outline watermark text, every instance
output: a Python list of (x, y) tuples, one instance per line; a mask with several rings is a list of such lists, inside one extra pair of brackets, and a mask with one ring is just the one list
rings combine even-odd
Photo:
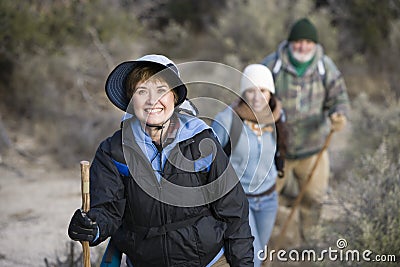
[(258, 258), (263, 261), (268, 259), (269, 261), (292, 262), (320, 262), (324, 261), (357, 262), (365, 261), (366, 262), (396, 262), (396, 255), (375, 254), (374, 252), (368, 249), (363, 250), (347, 249), (347, 241), (344, 239), (338, 239), (336, 243), (336, 247), (330, 247), (321, 250), (307, 249), (300, 250), (292, 249), (287, 251), (282, 249), (278, 250), (273, 249), (269, 251), (267, 246), (264, 247), (264, 250), (260, 250), (256, 253)]

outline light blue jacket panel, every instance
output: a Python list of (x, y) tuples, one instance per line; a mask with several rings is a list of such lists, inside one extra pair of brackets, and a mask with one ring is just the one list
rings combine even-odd
[[(259, 137), (245, 124), (243, 124), (243, 128), (237, 144), (231, 154), (230, 161), (238, 176), (246, 194), (259, 194), (264, 192), (271, 188), (276, 183), (277, 171), (274, 162), (274, 157), (276, 150), (276, 137), (275, 132), (265, 132)], [(222, 146), (226, 145), (229, 139), (228, 135), (230, 130), (233, 116), (232, 108), (228, 107), (217, 115), (211, 126), (216, 134)]]
[[(143, 152), (148, 158), (152, 165), (155, 172), (156, 178), (160, 181), (161, 177), (160, 173), (161, 173), (172, 149), (181, 141), (186, 140), (199, 133), (206, 129), (210, 128), (205, 122), (196, 117), (191, 116), (182, 114), (177, 114), (179, 119), (180, 125), (177, 135), (173, 142), (165, 147), (161, 153), (157, 149), (153, 143), (151, 138), (144, 130), (141, 126), (139, 120), (132, 120), (131, 125), (136, 141)], [(203, 168), (204, 169), (208, 168), (212, 161), (212, 157), (207, 157), (194, 163), (198, 171)]]

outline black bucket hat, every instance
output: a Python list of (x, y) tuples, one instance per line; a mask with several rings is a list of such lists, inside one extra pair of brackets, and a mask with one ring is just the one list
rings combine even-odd
[(178, 80), (178, 84), (172, 88), (176, 93), (178, 97), (177, 106), (184, 102), (186, 98), (187, 94), (187, 88), (180, 79), (179, 71), (175, 63), (166, 57), (162, 55), (150, 54), (133, 61), (127, 61), (120, 64), (111, 72), (107, 79), (105, 86), (106, 94), (109, 99), (115, 106), (124, 111), (126, 111), (129, 104), (130, 100), (126, 95), (125, 81), (128, 75), (132, 72), (135, 67), (140, 66), (147, 63), (160, 65), (162, 68), (171, 70), (176, 76)]

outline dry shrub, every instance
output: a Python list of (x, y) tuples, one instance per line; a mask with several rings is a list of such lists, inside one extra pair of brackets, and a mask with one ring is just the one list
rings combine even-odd
[(314, 1), (305, 0), (295, 1), (286, 0), (284, 1), (239, 1), (228, 1), (228, 11), (221, 14), (218, 19), (218, 25), (210, 29), (210, 33), (213, 38), (209, 40), (212, 40), (220, 45), (217, 51), (221, 54), (218, 60), (224, 60), (230, 56), (234, 55), (244, 64), (259, 62), (266, 56), (274, 51), (277, 47), (279, 43), (287, 38), (291, 24), (297, 19), (302, 17), (309, 16), (318, 28), (321, 42), (328, 52), (331, 57), (335, 58), (336, 48), (335, 37), (338, 33), (329, 24), (329, 19), (331, 15), (323, 9), (313, 9)]
[[(116, 2), (111, 4), (107, 1), (51, 1), (15, 3), (11, 1), (2, 1), (0, 7), (5, 31), (0, 34), (4, 42), (0, 44), (0, 78), (0, 110), (5, 127), (8, 133), (16, 143), (21, 136), (28, 136), (37, 140), (37, 148), (30, 148), (28, 152), (35, 157), (46, 155), (51, 156), (64, 167), (76, 162), (76, 157), (92, 155), (99, 141), (107, 136), (112, 129), (118, 128), (119, 122), (118, 114), (106, 99), (104, 91), (104, 84), (106, 76), (119, 57), (126, 59), (126, 54), (135, 57), (131, 51), (139, 52), (145, 44), (137, 45), (135, 40), (142, 30), (132, 10), (127, 10), (122, 3)], [(141, 12), (135, 7), (135, 12)]]
[[(400, 259), (400, 242), (399, 238), (400, 234), (400, 161), (398, 157), (400, 145), (400, 126), (398, 122), (400, 115), (400, 106), (398, 102), (392, 101), (383, 106), (371, 103), (365, 95), (360, 95), (353, 103), (352, 123), (353, 123), (352, 141), (346, 150), (349, 164), (345, 168), (346, 179), (340, 183), (335, 192), (337, 199), (341, 206), (342, 213), (337, 220), (325, 223), (325, 232), (329, 244), (334, 244), (339, 237), (345, 238), (350, 246), (346, 248), (362, 251), (369, 249), (373, 252), (372, 258), (376, 254), (396, 255), (398, 263)], [(365, 266), (365, 262), (352, 262), (350, 266)], [(385, 262), (384, 266), (398, 266), (393, 263)], [(383, 266), (376, 263), (369, 263), (368, 266)]]
[[(37, 139), (37, 146), (34, 151), (28, 151), (36, 157), (46, 155), (53, 157), (55, 161), (65, 168), (79, 162), (82, 158), (91, 159), (99, 142), (110, 134), (114, 128), (118, 130), (120, 115), (106, 99), (104, 89), (104, 78), (108, 72), (107, 67), (102, 60), (101, 56), (93, 57), (97, 53), (83, 52), (77, 49), (71, 50), (66, 50), (64, 54), (47, 56), (31, 56), (20, 61), (17, 70), (13, 74), (13, 78), (9, 88), (9, 92), (6, 96), (3, 108), (9, 112), (3, 117), (5, 121), (15, 120), (18, 124), (18, 134), (27, 134)], [(86, 65), (80, 61), (86, 59)]]
[[(336, 243), (339, 238), (345, 238), (348, 244), (346, 250), (357, 250), (361, 253), (366, 250), (372, 250), (371, 260), (377, 255), (394, 255), (398, 263), (400, 259), (399, 249), (400, 247), (400, 212), (399, 208), (400, 204), (400, 161), (390, 156), (388, 152), (388, 145), (384, 141), (374, 153), (362, 157), (355, 168), (348, 172), (348, 179), (339, 186), (336, 193), (338, 201), (341, 203), (341, 213), (339, 219), (324, 224), (324, 230), (327, 243), (331, 245)], [(397, 266), (396, 263), (386, 262), (382, 265), (382, 263), (368, 263), (367, 266)], [(366, 266), (366, 261), (359, 262), (351, 262), (351, 266)], [(350, 266), (348, 262), (342, 266)]]
[(91, 161), (95, 153), (97, 147), (101, 141), (113, 133), (119, 126), (119, 122), (118, 117), (105, 113), (100, 117), (85, 117), (76, 115), (74, 116), (58, 116), (57, 121), (50, 120), (46, 120), (36, 127), (35, 132), (39, 147), (35, 152), (41, 154), (49, 154), (57, 164), (63, 167), (69, 167), (79, 163), (82, 159)]
[[(66, 244), (66, 249), (64, 255), (55, 255), (55, 259), (51, 258), (52, 259), (44, 258), (44, 262), (46, 267), (79, 267), (83, 266), (83, 252), (81, 247), (78, 242), (71, 241)], [(98, 266), (100, 265), (105, 248), (102, 246), (97, 246), (91, 248), (90, 258), (91, 266)], [(121, 266), (125, 266), (123, 263)]]
[(354, 161), (362, 155), (373, 153), (382, 143), (384, 140), (388, 145), (388, 153), (390, 158), (395, 157), (398, 155), (400, 147), (400, 139), (398, 138), (400, 131), (399, 116), (400, 118), (400, 102), (388, 94), (387, 96), (387, 100), (380, 104), (379, 104), (370, 100), (367, 94), (362, 93), (352, 101), (352, 109), (351, 116), (352, 132), (351, 145), (347, 151), (346, 151), (352, 163)]

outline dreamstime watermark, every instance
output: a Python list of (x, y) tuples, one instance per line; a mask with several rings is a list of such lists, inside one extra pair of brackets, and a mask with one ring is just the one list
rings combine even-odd
[(257, 257), (261, 260), (288, 262), (316, 262), (329, 261), (336, 262), (334, 261), (347, 262), (396, 262), (396, 255), (375, 254), (374, 252), (368, 249), (362, 250), (363, 251), (352, 249), (346, 249), (348, 245), (346, 239), (341, 238), (337, 240), (335, 248), (331, 247), (317, 251), (318, 250), (310, 249), (298, 250), (294, 249), (287, 251), (282, 249), (278, 250), (273, 249), (269, 251), (267, 246), (265, 246), (264, 250), (258, 250)]

